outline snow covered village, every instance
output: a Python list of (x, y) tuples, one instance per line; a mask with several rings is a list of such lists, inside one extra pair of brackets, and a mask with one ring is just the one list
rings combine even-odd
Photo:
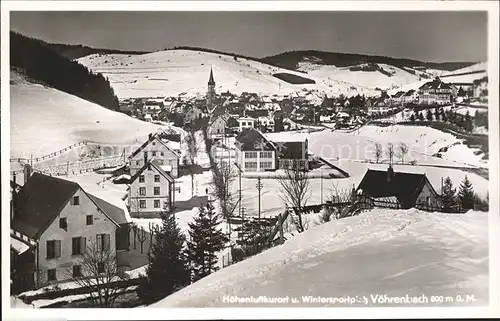
[[(11, 308), (255, 307), (478, 306), (489, 305), (489, 257), (488, 224), (489, 200), (489, 87), (486, 42), (473, 50), (478, 58), (427, 58), (380, 51), (380, 55), (338, 53), (352, 52), (349, 48), (324, 51), (324, 47), (281, 47), (272, 55), (259, 55), (228, 45), (217, 51), (210, 42), (169, 40), (170, 32), (154, 49), (134, 44), (132, 36), (127, 50), (86, 41), (98, 36), (94, 28), (82, 29), (71, 42), (37, 31), (65, 21), (70, 12), (11, 12), (10, 51), (10, 292)], [(471, 12), (451, 33), (469, 30), (468, 21), (479, 20), (476, 39), (487, 33), (486, 14)], [(416, 38), (427, 51), (443, 52), (427, 27)], [(126, 21), (134, 26), (132, 14), (147, 20), (145, 12), (120, 13), (130, 18), (105, 21), (115, 31)], [(161, 25), (166, 26), (174, 13), (163, 12)], [(420, 22), (426, 13), (413, 13)], [(149, 37), (145, 29), (134, 34)], [(396, 44), (402, 39), (384, 39)]]

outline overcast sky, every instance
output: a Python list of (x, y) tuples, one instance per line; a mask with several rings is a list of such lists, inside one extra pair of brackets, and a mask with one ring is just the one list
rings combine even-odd
[(10, 17), (11, 29), (26, 35), (57, 43), (82, 44), (90, 47), (152, 51), (182, 45), (202, 47), (257, 57), (262, 57), (292, 50), (315, 50), (380, 55), (410, 58), (425, 61), (483, 61), (487, 59), (487, 12), (481, 12), (132, 12), (12, 12)]

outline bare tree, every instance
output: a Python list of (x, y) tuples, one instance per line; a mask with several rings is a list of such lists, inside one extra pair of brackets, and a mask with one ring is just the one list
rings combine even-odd
[(401, 163), (404, 164), (404, 161), (405, 157), (408, 153), (408, 147), (405, 143), (401, 143), (398, 145), (397, 154), (400, 159), (401, 159)]
[(375, 147), (374, 154), (376, 162), (377, 163), (379, 163), (380, 159), (381, 158), (383, 153), (382, 146), (381, 144), (377, 143), (376, 142)]
[(195, 138), (195, 131), (190, 128), (185, 138), (185, 141), (187, 145), (187, 158), (183, 159), (183, 164), (188, 170), (191, 177), (191, 190), (192, 198), (194, 195), (194, 176), (196, 169), (195, 163), (199, 150), (198, 143)]
[(108, 242), (99, 243), (95, 241), (91, 241), (87, 245), (79, 261), (79, 270), (76, 270), (74, 265), (66, 274), (72, 278), (79, 287), (89, 289), (88, 295), (90, 300), (95, 307), (104, 308), (109, 308), (113, 306), (118, 296), (125, 292), (126, 287), (121, 287), (115, 282), (126, 280), (130, 277), (118, 268), (116, 260), (116, 251), (111, 247)]
[(235, 206), (234, 196), (231, 191), (231, 184), (234, 180), (236, 176), (235, 172), (232, 168), (230, 163), (226, 162), (222, 162), (216, 165), (213, 169), (213, 175), (212, 179), (210, 183), (211, 189), (211, 193), (214, 198), (220, 201), (222, 212), (224, 218), (228, 218)]
[(144, 248), (144, 242), (147, 240), (148, 232), (143, 228), (138, 227), (137, 230), (137, 240), (139, 241), (140, 245), (140, 253), (143, 254), (144, 252), (143, 246)]
[(304, 227), (302, 220), (302, 214), (303, 210), (311, 196), (311, 191), (308, 172), (304, 170), (300, 169), (299, 163), (296, 161), (292, 161), (286, 169), (283, 176), (278, 177), (278, 181), (281, 185), (280, 196), (281, 200), (288, 206), (296, 208), (298, 216), (298, 228), (303, 231)]
[(387, 146), (386, 155), (387, 155), (389, 159), (389, 163), (392, 164), (393, 159), (394, 155), (394, 145), (392, 143), (388, 143)]

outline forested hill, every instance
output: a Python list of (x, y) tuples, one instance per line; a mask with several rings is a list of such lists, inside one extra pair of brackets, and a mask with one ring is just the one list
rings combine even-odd
[(444, 62), (440, 63), (432, 62), (425, 62), (409, 59), (357, 54), (329, 52), (309, 50), (303, 51), (290, 51), (271, 56), (266, 57), (259, 59), (263, 62), (279, 66), (283, 68), (294, 69), (298, 69), (298, 63), (312, 58), (316, 64), (331, 65), (338, 67), (344, 67), (368, 63), (382, 63), (395, 66), (400, 68), (407, 67), (411, 68), (419, 66), (430, 68), (450, 71), (470, 66), (477, 62)]
[(108, 80), (100, 74), (95, 74), (82, 65), (59, 54), (44, 42), (37, 39), (27, 37), (12, 31), (10, 33), (10, 59), (11, 67), (16, 67), (21, 70), (30, 78), (67, 93), (74, 95), (112, 110), (119, 110), (118, 100)]

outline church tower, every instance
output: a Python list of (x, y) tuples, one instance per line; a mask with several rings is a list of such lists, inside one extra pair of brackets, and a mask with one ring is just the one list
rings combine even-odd
[(215, 94), (216, 96), (215, 89), (215, 82), (213, 76), (212, 68), (211, 67), (210, 74), (208, 83), (207, 98), (206, 96), (207, 111), (210, 112), (215, 108), (214, 103), (215, 105)]

